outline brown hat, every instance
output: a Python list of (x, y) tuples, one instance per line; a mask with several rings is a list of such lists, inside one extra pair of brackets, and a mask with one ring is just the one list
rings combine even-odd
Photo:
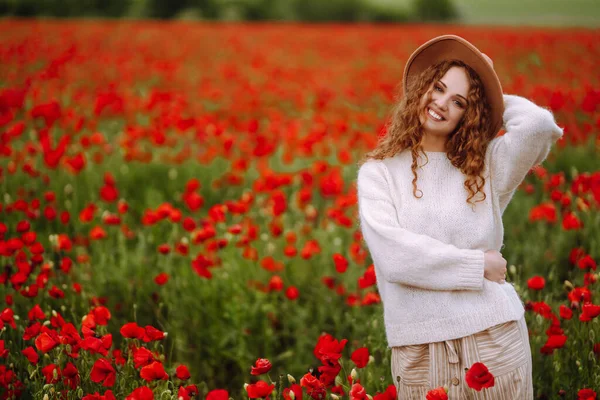
[(463, 38), (455, 35), (442, 35), (428, 41), (415, 50), (406, 63), (403, 78), (403, 91), (407, 92), (408, 80), (413, 79), (432, 64), (447, 59), (458, 59), (464, 62), (477, 72), (483, 84), (485, 94), (491, 106), (491, 116), (493, 129), (491, 133), (493, 139), (502, 127), (504, 110), (504, 105), (502, 87), (498, 77), (493, 67), (493, 62), (488, 56), (481, 52), (472, 44)]

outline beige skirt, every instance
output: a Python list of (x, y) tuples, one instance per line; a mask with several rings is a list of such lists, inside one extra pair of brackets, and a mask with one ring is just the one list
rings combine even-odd
[[(520, 320), (500, 324), (466, 337), (433, 343), (392, 347), (391, 362), (391, 373), (398, 392), (398, 400), (425, 399), (427, 391), (447, 384), (449, 390), (448, 395), (449, 400), (481, 400), (485, 399), (504, 400), (533, 400), (532, 363), (531, 350), (525, 316)], [(467, 386), (465, 379), (465, 368), (469, 368), (476, 362), (484, 363), (495, 378), (495, 386), (477, 391)]]

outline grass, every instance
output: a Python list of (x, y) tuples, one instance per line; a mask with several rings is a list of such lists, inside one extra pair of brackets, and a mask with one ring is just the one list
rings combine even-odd
[[(573, 26), (596, 28), (600, 28), (600, 1), (594, 0), (549, 0), (542, 2), (538, 0), (506, 0), (502, 1), (488, 0), (453, 0), (461, 16), (461, 22), (470, 25), (488, 24), (493, 25), (521, 25), (562, 27)], [(367, 0), (380, 6), (393, 8), (408, 9), (412, 6), (414, 0)]]

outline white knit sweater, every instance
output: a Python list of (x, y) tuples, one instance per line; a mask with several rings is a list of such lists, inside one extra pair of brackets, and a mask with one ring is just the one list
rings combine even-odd
[[(413, 193), (410, 151), (406, 150), (384, 160), (369, 160), (358, 169), (357, 183), (360, 227), (375, 267), (377, 286), (381, 296), (388, 347), (435, 342), (463, 337), (486, 329), (497, 324), (520, 319), (524, 313), (523, 304), (511, 283), (500, 284), (484, 278), (484, 251), (491, 249), (501, 251), (504, 233), (502, 215), (513, 194), (531, 168), (545, 160), (552, 146), (564, 133), (557, 125), (551, 112), (520, 96), (504, 95), (505, 111), (503, 117), (505, 134), (492, 140), (486, 151), (484, 172), (486, 200), (473, 207), (466, 203), (468, 192), (464, 185), (466, 176), (449, 161), (445, 152), (426, 152), (430, 161), (425, 165), (425, 157), (419, 157), (417, 188), (422, 191), (423, 198), (414, 198)], [(480, 192), (472, 201), (483, 197)]]

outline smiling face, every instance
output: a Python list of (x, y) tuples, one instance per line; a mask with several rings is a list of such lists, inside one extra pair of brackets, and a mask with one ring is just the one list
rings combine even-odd
[[(426, 92), (421, 99), (419, 119), (423, 125), (424, 135), (422, 143), (424, 150), (437, 151), (444, 151), (444, 144), (449, 136), (456, 128), (465, 113), (468, 104), (467, 99), (470, 87), (466, 71), (462, 67), (452, 66), (441, 79), (432, 83), (429, 89), (432, 91), (432, 99), (430, 103), (426, 105), (427, 97)], [(442, 119), (436, 118), (442, 116)]]

